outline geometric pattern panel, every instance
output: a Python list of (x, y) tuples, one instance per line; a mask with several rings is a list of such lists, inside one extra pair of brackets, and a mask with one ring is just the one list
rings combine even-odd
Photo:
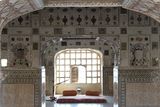
[[(120, 36), (125, 35), (130, 38), (124, 42), (123, 41), (122, 49), (125, 53), (127, 57), (125, 61), (132, 67), (149, 67), (152, 65), (156, 67), (158, 66), (157, 60), (158, 56), (154, 56), (153, 58), (150, 58), (150, 47), (149, 43), (151, 42), (150, 35), (148, 34), (153, 33), (158, 35), (158, 27), (152, 26), (154, 21), (149, 17), (129, 10), (124, 9), (120, 7), (46, 7), (44, 9), (32, 12), (18, 17), (10, 22), (6, 26), (3, 30), (4, 35), (3, 35), (2, 39), (8, 36), (9, 40), (2, 43), (2, 51), (10, 50), (9, 54), (2, 53), (4, 57), (9, 59), (9, 66), (17, 68), (29, 68), (34, 67), (39, 60), (32, 60), (34, 56), (37, 56), (41, 47), (39, 46), (40, 42), (48, 41), (49, 37), (51, 40), (52, 38), (68, 36), (74, 36), (76, 37), (80, 35), (94, 37), (99, 36), (111, 36), (116, 35)], [(83, 45), (79, 40), (75, 43), (67, 43), (66, 46), (73, 46), (85, 45), (86, 48), (88, 45), (92, 45), (98, 46), (94, 42), (90, 43), (88, 41)], [(105, 49), (104, 53), (105, 55), (105, 59), (108, 60), (105, 64), (112, 66), (112, 62), (107, 59), (112, 59), (111, 53), (109, 49)], [(61, 50), (58, 43), (55, 50)], [(130, 43), (124, 43), (128, 41), (129, 39)], [(159, 47), (154, 49), (158, 51)], [(127, 44), (128, 45), (130, 52), (127, 48)], [(101, 45), (98, 50), (102, 49)], [(115, 38), (115, 40), (119, 40), (119, 38)], [(34, 51), (34, 55), (30, 54)], [(139, 43), (142, 44), (143, 46), (139, 45)], [(138, 29), (142, 26), (143, 28)], [(145, 41), (145, 43), (141, 43)]]
[[(18, 17), (10, 22), (6, 26), (3, 30), (4, 35), (3, 35), (2, 39), (8, 36), (9, 40), (2, 43), (2, 51), (10, 50), (9, 54), (2, 53), (4, 57), (9, 59), (9, 66), (17, 68), (29, 68), (34, 67), (39, 60), (32, 60), (34, 56), (37, 56), (41, 47), (39, 46), (40, 42), (45, 42), (53, 38), (59, 37), (70, 36), (74, 36), (76, 37), (80, 35), (86, 36), (85, 35), (94, 37), (99, 36), (111, 36), (116, 35), (120, 36), (125, 35), (128, 37), (130, 42), (128, 43), (123, 42), (123, 47), (122, 49), (125, 53), (127, 57), (125, 61), (132, 67), (149, 67), (152, 65), (156, 67), (158, 66), (157, 60), (158, 56), (154, 56), (153, 58), (150, 58), (150, 47), (149, 43), (151, 42), (150, 35), (148, 34), (153, 33), (158, 35), (158, 27), (152, 26), (154, 21), (149, 17), (129, 10), (124, 9), (120, 7), (45, 7), (47, 8), (23, 15)], [(107, 59), (112, 59), (111, 56), (112, 53), (107, 47), (104, 52), (106, 61), (105, 61), (107, 65), (112, 66), (112, 62)], [(90, 43), (88, 41), (83, 45), (79, 40), (75, 43), (67, 43), (66, 46), (74, 46), (85, 45), (86, 48), (90, 45), (94, 46), (93, 45), (97, 46), (94, 42)], [(57, 44), (55, 50), (61, 50), (59, 46), (61, 44)], [(101, 50), (103, 46), (99, 46), (99, 50)], [(127, 45), (129, 45), (129, 50), (128, 52)], [(115, 40), (119, 40), (119, 38), (115, 38)], [(30, 54), (34, 51), (34, 55)], [(138, 28), (142, 26), (144, 28)], [(153, 30), (147, 30), (153, 28)], [(130, 33), (133, 36), (129, 36)], [(142, 44), (144, 46), (138, 44)], [(154, 50), (158, 50), (158, 48)], [(157, 22), (154, 23), (157, 24)]]
[[(159, 90), (160, 86), (160, 73), (158, 69), (130, 69), (126, 70), (120, 70), (119, 77), (119, 97), (120, 107), (159, 107), (156, 105), (160, 105), (157, 100), (157, 99), (154, 98), (158, 98), (160, 97), (155, 97), (158, 90)], [(143, 106), (142, 102), (148, 104), (149, 104), (150, 101), (154, 101), (148, 105)], [(136, 102), (137, 99), (141, 100), (141, 102)], [(134, 96), (138, 98), (129, 98), (132, 96), (132, 97)], [(135, 104), (132, 106), (131, 102)], [(152, 100), (148, 100), (151, 98), (152, 98)], [(142, 96), (146, 96), (145, 98)], [(143, 87), (144, 85), (145, 87), (145, 88)], [(149, 95), (145, 95), (148, 94), (149, 93)], [(139, 95), (140, 93), (140, 96), (137, 95)], [(146, 93), (147, 91), (148, 93)], [(136, 95), (134, 95), (135, 93)], [(153, 97), (150, 97), (151, 96)], [(133, 100), (134, 99), (136, 100)], [(149, 102), (146, 102), (147, 101)], [(156, 103), (153, 103), (154, 102)]]
[(150, 83), (127, 83), (126, 86), (126, 107), (159, 107), (160, 105), (160, 94), (159, 92), (160, 88), (160, 84)]
[(129, 19), (128, 22), (129, 26), (149, 26), (150, 24), (150, 18), (147, 16), (143, 15), (143, 14), (131, 11), (129, 11), (128, 18)]
[(44, 9), (43, 13), (44, 15), (45, 16), (41, 17), (41, 23), (40, 21), (41, 26), (65, 26), (69, 25), (74, 26), (95, 26), (99, 25), (106, 26), (117, 26), (119, 23), (119, 17), (118, 8), (102, 8), (104, 7), (96, 8), (87, 8), (89, 7), (83, 8), (78, 8), (72, 7), (70, 8), (48, 8)]
[[(120, 16), (122, 15), (122, 16), (126, 14), (129, 16), (124, 18), (129, 21), (127, 22), (128, 26), (150, 26), (150, 21), (151, 19), (147, 16), (131, 11), (126, 11), (128, 10), (115, 7), (113, 8), (107, 7), (69, 7), (71, 8), (63, 7), (53, 7), (51, 8), (44, 8), (43, 10), (39, 10), (19, 17), (13, 20), (9, 23), (9, 27), (26, 27), (39, 26), (47, 27), (52, 26), (57, 27), (61, 27), (70, 25), (71, 26), (83, 26), (88, 27), (92, 26), (94, 27), (99, 26), (104, 27), (106, 26), (115, 27), (120, 25), (120, 21), (123, 20)], [(39, 20), (34, 19), (37, 17)]]
[(4, 76), (4, 78), (2, 82), (2, 84), (14, 84), (12, 85), (16, 84), (14, 85), (19, 84), (33, 84), (34, 86), (34, 104), (35, 106), (33, 107), (39, 107), (40, 105), (40, 98), (41, 94), (38, 93), (41, 93), (40, 78), (41, 76), (39, 70), (27, 69), (29, 70), (3, 70), (2, 72)]
[(129, 70), (124, 70), (120, 72), (120, 79), (123, 79), (121, 80), (125, 79), (126, 82), (131, 83), (156, 83), (160, 82), (160, 74), (158, 69), (129, 69), (131, 70), (127, 69)]
[(26, 14), (26, 15), (21, 16), (11, 21), (13, 22), (9, 23), (10, 28), (11, 27), (16, 27), (14, 26), (19, 27), (31, 27), (31, 21), (30, 17), (31, 19), (30, 14)]

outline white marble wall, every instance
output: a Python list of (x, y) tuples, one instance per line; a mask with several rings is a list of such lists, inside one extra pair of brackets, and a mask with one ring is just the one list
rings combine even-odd
[(2, 89), (0, 96), (3, 98), (0, 103), (1, 105), (1, 107), (12, 107), (10, 106), (15, 107), (35, 107), (34, 100), (34, 84), (2, 84), (1, 91)]
[(159, 92), (160, 88), (160, 84), (152, 83), (127, 83), (126, 86), (126, 107), (159, 107), (160, 105), (159, 100), (160, 102), (160, 96), (159, 98), (160, 94)]

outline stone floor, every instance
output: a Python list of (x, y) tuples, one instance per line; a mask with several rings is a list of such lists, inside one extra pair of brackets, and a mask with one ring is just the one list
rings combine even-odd
[(87, 103), (86, 105), (86, 103), (72, 104), (55, 104), (52, 102), (47, 102), (46, 107), (113, 107), (113, 104), (105, 103), (107, 104), (89, 104)]

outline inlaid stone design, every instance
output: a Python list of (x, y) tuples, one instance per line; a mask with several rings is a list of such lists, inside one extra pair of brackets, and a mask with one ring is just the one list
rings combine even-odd
[(144, 66), (148, 66), (149, 65), (148, 61), (149, 61), (147, 54), (148, 56), (148, 46), (145, 44), (141, 43), (137, 43), (135, 44), (130, 44), (130, 55), (131, 53), (130, 58), (131, 56), (130, 61), (130, 65), (133, 66), (137, 66), (141, 67)]
[(27, 58), (26, 57), (26, 56), (28, 52), (28, 47), (25, 45), (21, 43), (18, 43), (14, 45), (12, 49), (13, 54), (14, 56), (13, 61), (12, 65), (13, 64), (12, 66), (16, 67), (20, 66), (23, 67), (21, 66), (28, 67), (29, 67), (29, 62)]

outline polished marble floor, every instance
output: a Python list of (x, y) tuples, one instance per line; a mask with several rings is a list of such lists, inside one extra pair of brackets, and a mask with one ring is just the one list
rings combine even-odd
[(104, 104), (90, 104), (86, 103), (88, 104), (85, 103), (73, 104), (55, 104), (52, 102), (47, 102), (46, 106), (47, 105), (46, 107), (113, 107), (113, 104), (106, 104), (108, 103)]
[(72, 103), (63, 104), (59, 104), (52, 101), (46, 101), (46, 107), (113, 107), (113, 97), (107, 96), (106, 100), (107, 98), (107, 103), (100, 104), (94, 103), (80, 103), (72, 104), (74, 103), (70, 104)]

